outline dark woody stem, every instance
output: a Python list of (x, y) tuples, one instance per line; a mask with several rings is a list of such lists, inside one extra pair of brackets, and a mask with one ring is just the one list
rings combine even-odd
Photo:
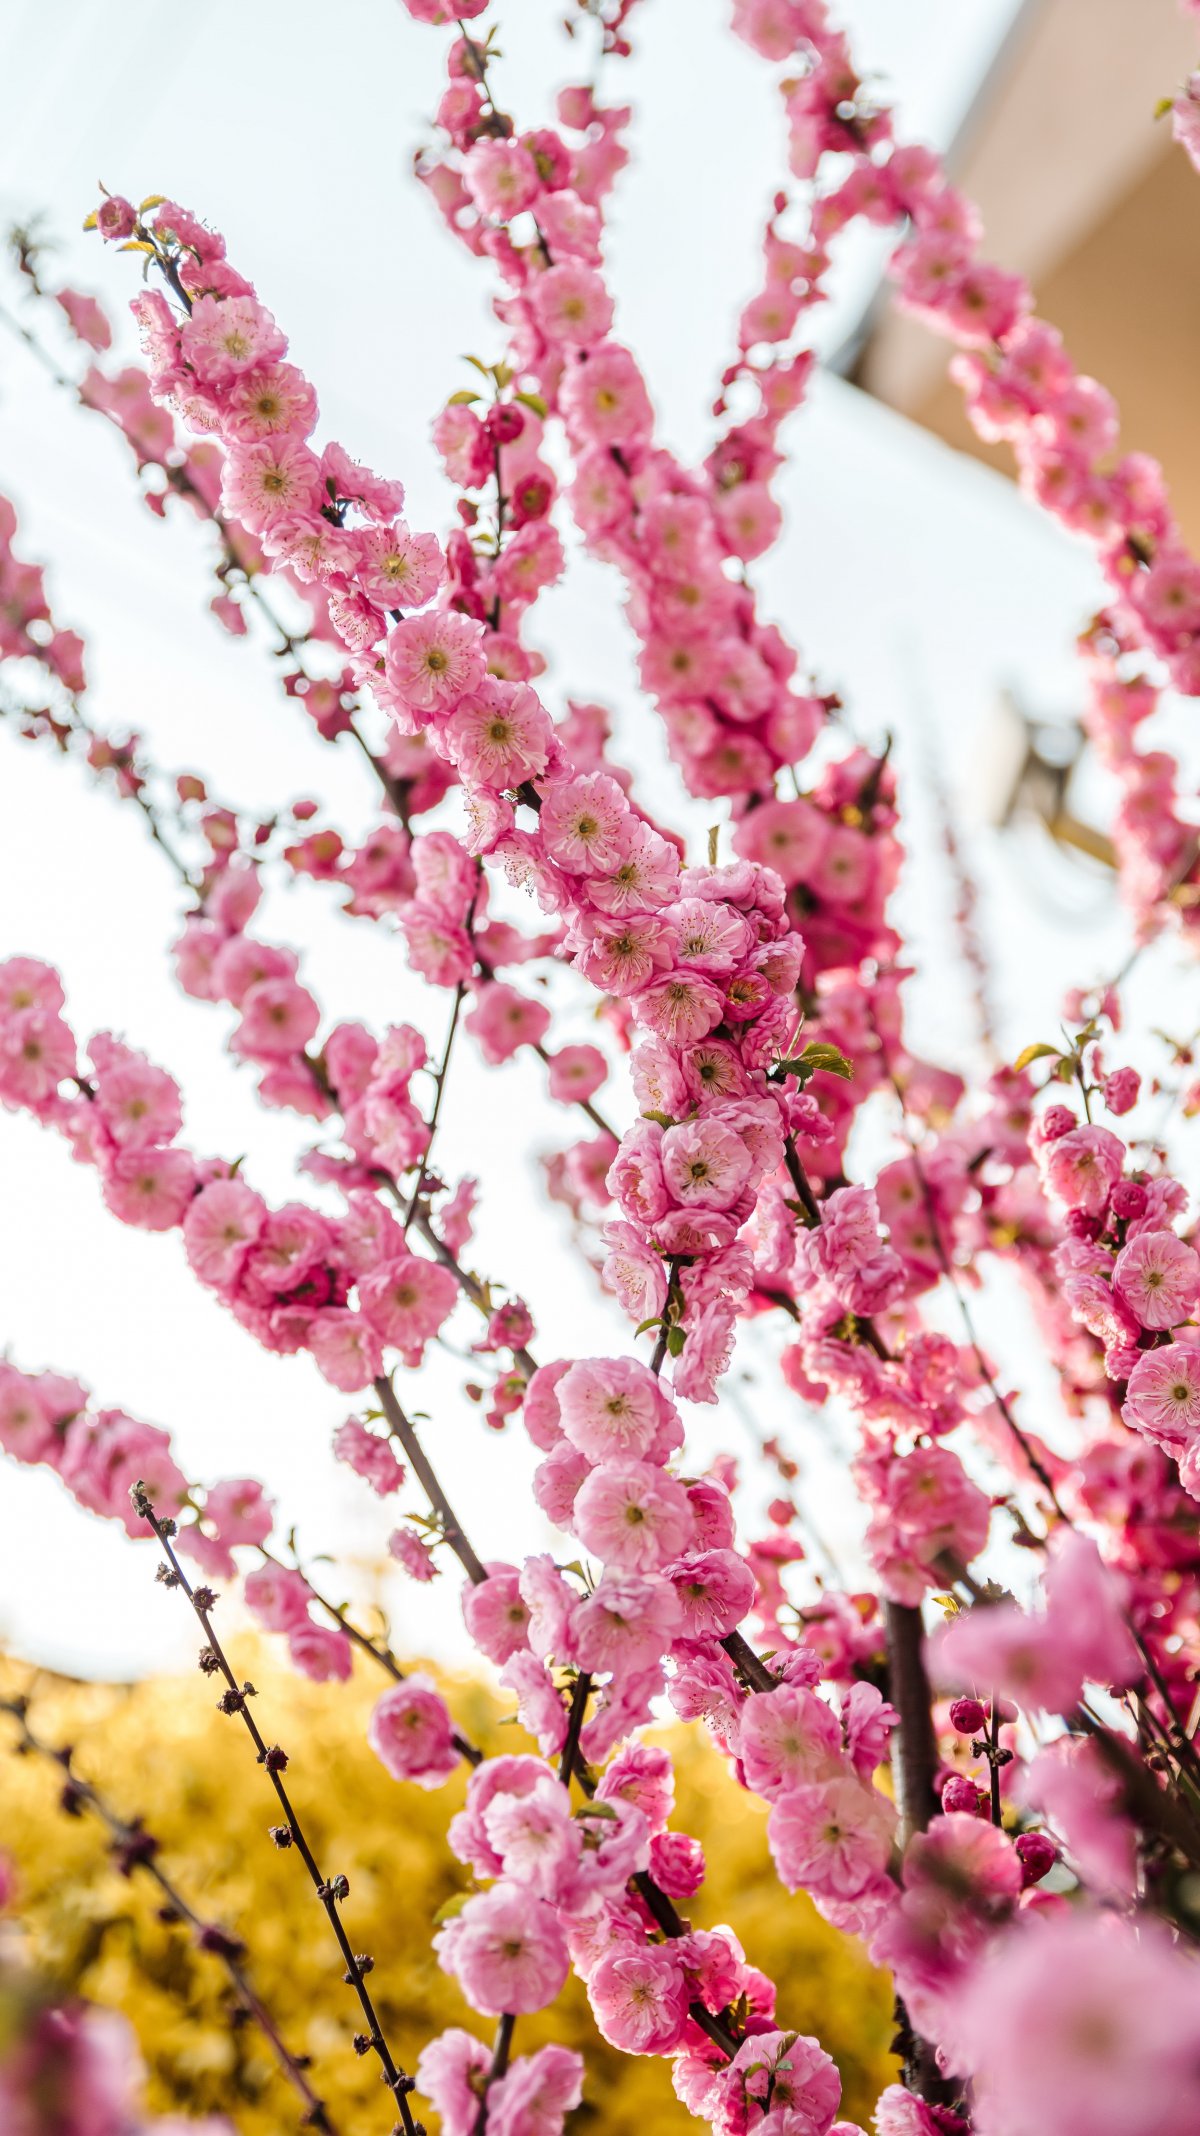
[(164, 1551), (168, 1569), (159, 1572), (166, 1585), (181, 1587), (208, 1641), (200, 1664), (207, 1673), (220, 1673), (228, 1688), (219, 1703), (222, 1711), (240, 1716), (285, 1816), (285, 1825), (272, 1831), (277, 1845), (296, 1847), (330, 1924), (346, 1967), (345, 1979), (357, 1996), (368, 2031), (355, 2037), (356, 2052), (375, 2052), (384, 2080), (398, 2107), (403, 2136), (419, 2136), (420, 2126), (412, 2115), (408, 2095), (414, 2088), (413, 2080), (397, 2064), (385, 2037), (365, 1977), (374, 1961), (354, 1953), (339, 1912), (339, 1904), (348, 1894), (348, 1882), (342, 1875), (327, 1880), (319, 1867), (281, 1777), (289, 1761), (280, 1747), (266, 1743), (249, 1708), (254, 1686), (239, 1683), (210, 1621), (216, 1598), (211, 1589), (191, 1586), (172, 1546), (175, 1522), (159, 1519), (143, 1486), (138, 1482), (129, 1495), (135, 1510), (149, 1525)]
[(122, 1874), (129, 1877), (138, 1870), (155, 1883), (165, 1902), (161, 1918), (178, 1920), (190, 1928), (197, 1947), (216, 1958), (223, 1966), (240, 2004), (268, 2041), (286, 2077), (305, 2102), (304, 2125), (337, 2136), (327, 2107), (305, 2075), (306, 2059), (291, 2054), (271, 2016), (247, 1977), (243, 1962), (244, 1946), (239, 1938), (197, 1914), (158, 1860), (159, 1842), (138, 1819), (126, 1820), (117, 1814), (96, 1787), (73, 1770), (71, 1747), (55, 1748), (33, 1732), (28, 1723), (28, 1702), (23, 1698), (0, 1700), (0, 1710), (16, 1722), (19, 1732), (15, 1747), (18, 1753), (37, 1755), (59, 1769), (65, 1778), (59, 1803), (65, 1814), (76, 1815), (86, 1806), (109, 1833), (110, 1850)]
[(441, 1483), (428, 1459), (413, 1427), (396, 1397), (390, 1381), (381, 1376), (373, 1382), (373, 1387), (391, 1434), (403, 1449), (434, 1510), (441, 1520), (444, 1537), (473, 1584), (480, 1585), (489, 1578), (485, 1568), (468, 1539)]

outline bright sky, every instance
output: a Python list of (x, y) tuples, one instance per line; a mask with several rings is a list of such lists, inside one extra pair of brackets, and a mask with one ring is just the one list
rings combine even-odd
[[(324, 435), (408, 485), (412, 523), (443, 529), (448, 501), (427, 435), (434, 412), (463, 379), (460, 352), (500, 353), (485, 273), (445, 239), (408, 168), (437, 95), (443, 41), (389, 0), (213, 0), (200, 12), (125, 0), (119, 28), (88, 0), (10, 0), (0, 32), (0, 69), (11, 86), (0, 145), (0, 209), (6, 222), (41, 211), (63, 241), (62, 276), (121, 310), (137, 270), (77, 232), (102, 180), (115, 191), (170, 193), (222, 229), (321, 391)], [(998, 689), (1010, 680), (1050, 713), (1077, 705), (1071, 637), (1100, 595), (1087, 555), (1037, 517), (1001, 479), (956, 457), (840, 382), (823, 377), (791, 432), (784, 540), (757, 574), (765, 609), (793, 633), (864, 739), (895, 731), (919, 860), (903, 890), (903, 920), (924, 975), (910, 992), (918, 1044), (967, 1065), (972, 1037), (929, 804), (912, 786), (935, 756), (956, 794), (981, 885), (1006, 1047), (1046, 1034), (1065, 984), (1118, 966), (1126, 934), (1103, 876), (1062, 860), (1031, 827), (1001, 837), (986, 828), (988, 741)], [(20, 1365), (77, 1372), (98, 1401), (172, 1428), (185, 1466), (202, 1478), (263, 1473), (306, 1550), (358, 1558), (363, 1592), (392, 1520), (329, 1456), (330, 1433), (350, 1408), (305, 1359), (268, 1358), (190, 1277), (177, 1239), (140, 1234), (106, 1217), (92, 1175), (25, 1120), (0, 1114), (0, 1341)], [(365, 823), (372, 797), (354, 759), (320, 745), (277, 692), (263, 648), (231, 641), (206, 617), (208, 537), (177, 517), (164, 529), (137, 501), (120, 441), (66, 404), (15, 345), (0, 338), (0, 487), (18, 504), (24, 552), (48, 563), (56, 614), (85, 632), (96, 722), (138, 728), (161, 764), (203, 770), (215, 791), (263, 809), (311, 792), (342, 822)], [(726, 34), (722, 0), (646, 0), (619, 91), (638, 111), (612, 225), (618, 331), (641, 353), (670, 443), (698, 454), (737, 305), (756, 285), (758, 228), (783, 158), (767, 71)], [(253, 1181), (282, 1200), (309, 1135), (291, 1116), (262, 1113), (224, 1047), (228, 1018), (177, 993), (163, 951), (178, 929), (178, 898), (133, 813), (88, 789), (81, 775), (0, 731), (0, 954), (24, 950), (61, 967), (76, 1030), (114, 1029), (181, 1076), (193, 1145), (248, 1157)], [(0, 1467), (0, 1639), (34, 1658), (87, 1673), (132, 1673), (191, 1651), (191, 1625), (152, 1582), (152, 1556), (76, 1509), (50, 1475)], [(463, 1047), (449, 1086), (439, 1163), (484, 1182), (475, 1265), (530, 1298), (544, 1357), (622, 1345), (628, 1332), (569, 1245), (564, 1212), (540, 1205), (536, 1153), (571, 1140), (570, 1116), (547, 1106), (534, 1059), (486, 1072)], [(1013, 0), (859, 0), (849, 9), (861, 60), (896, 94), (907, 129), (943, 145), (952, 135), (1014, 12)], [(550, 657), (549, 696), (599, 698), (614, 706), (625, 751), (700, 852), (713, 809), (686, 802), (638, 696), (614, 578), (574, 553), (567, 582), (539, 605), (533, 636)], [(298, 945), (328, 1015), (416, 1021), (437, 1045), (448, 1000), (417, 983), (381, 929), (339, 919), (319, 890), (274, 892), (260, 915), (265, 934)], [(412, 1401), (483, 1557), (538, 1545), (523, 1434), (492, 1438), (462, 1396), (460, 1359), (437, 1356)], [(768, 1367), (776, 1332), (746, 1338), (738, 1402), (796, 1446), (819, 1520), (853, 1574), (853, 1516), (838, 1485), (839, 1428), (804, 1417)], [(512, 0), (502, 13), (508, 101), (536, 124), (568, 67), (554, 0)], [(429, 1600), (396, 1577), (386, 1594), (401, 1649), (464, 1653), (453, 1572)], [(871, 286), (872, 259), (858, 255), (825, 331), (833, 347)], [(1192, 1027), (1193, 1004), (1162, 1008), (1163, 969), (1148, 959), (1137, 980), (1158, 1021)], [(593, 1036), (582, 993), (564, 981), (562, 1038)], [(710, 1412), (693, 1414), (699, 1455), (719, 1444)], [(1019, 1336), (1021, 1326), (1001, 1299), (991, 1332)], [(620, 1119), (631, 1109), (618, 1079), (604, 1101)], [(720, 1439), (749, 1450), (735, 1413)], [(457, 1347), (474, 1338), (464, 1313), (453, 1325)]]

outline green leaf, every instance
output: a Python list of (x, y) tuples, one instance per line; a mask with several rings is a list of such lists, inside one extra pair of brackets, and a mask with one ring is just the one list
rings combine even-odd
[(653, 1121), (666, 1129), (675, 1124), (672, 1116), (660, 1111), (651, 1110), (642, 1114), (642, 1117)]
[(814, 1041), (807, 1044), (801, 1056), (802, 1061), (809, 1066), (811, 1071), (821, 1071), (835, 1074), (844, 1079), (852, 1079), (854, 1074), (853, 1063), (835, 1046), (829, 1043)]
[(433, 1917), (433, 1925), (440, 1926), (457, 1916), (463, 1909), (472, 1895), (468, 1893), (460, 1893), (452, 1896), (439, 1907)]
[(677, 1326), (673, 1326), (667, 1330), (667, 1351), (674, 1358), (678, 1357), (683, 1351), (686, 1339), (684, 1330)]
[(138, 214), (143, 214), (165, 203), (166, 195), (149, 195), (139, 203)]
[(1020, 1072), (1038, 1058), (1059, 1057), (1061, 1049), (1045, 1043), (1033, 1043), (1023, 1049), (1013, 1064), (1014, 1072)]
[(483, 363), (481, 359), (471, 354), (465, 354), (462, 359), (472, 366), (484, 377), (490, 381), (492, 377), (492, 372), (490, 367)]
[(478, 401), (482, 397), (476, 392), (469, 389), (460, 389), (449, 396), (447, 406), (469, 405)]
[(635, 1330), (635, 1337), (659, 1328), (661, 1320), (661, 1316), (657, 1314), (643, 1321)]
[(547, 404), (540, 394), (533, 392), (520, 391), (513, 397), (519, 402), (527, 407), (541, 419), (545, 419), (548, 413)]
[(616, 1821), (618, 1813), (612, 1804), (594, 1799), (592, 1802), (581, 1805), (572, 1813), (577, 1820), (596, 1818), (606, 1821)]

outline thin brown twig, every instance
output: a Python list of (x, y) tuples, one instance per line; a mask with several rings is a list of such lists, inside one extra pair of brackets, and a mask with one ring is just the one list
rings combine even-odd
[(159, 1518), (143, 1485), (139, 1481), (129, 1494), (135, 1510), (156, 1535), (167, 1561), (165, 1584), (181, 1588), (206, 1637), (207, 1647), (200, 1663), (207, 1673), (221, 1673), (228, 1689), (219, 1703), (222, 1710), (240, 1716), (286, 1819), (285, 1827), (273, 1829), (277, 1844), (295, 1845), (329, 1921), (345, 1964), (347, 1984), (354, 1989), (368, 2029), (355, 2039), (356, 2052), (373, 2051), (379, 2061), (385, 2082), (398, 2107), (405, 2136), (418, 2136), (418, 2127), (408, 2103), (414, 2080), (398, 2066), (387, 2041), (365, 1978), (374, 1961), (354, 1952), (338, 1909), (350, 1889), (344, 1876), (324, 1878), (281, 1777), (289, 1761), (278, 1745), (267, 1745), (248, 1703), (255, 1694), (253, 1686), (239, 1683), (211, 1623), (211, 1611), (217, 1599), (211, 1589), (192, 1587), (171, 1543), (176, 1523)]

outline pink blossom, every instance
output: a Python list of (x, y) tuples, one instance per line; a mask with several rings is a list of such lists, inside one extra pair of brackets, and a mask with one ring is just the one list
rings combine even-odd
[(842, 1730), (830, 1706), (804, 1685), (782, 1684), (771, 1693), (760, 1693), (750, 1700), (741, 1718), (740, 1753), (748, 1784), (770, 1800), (800, 1786), (837, 1778), (843, 1773)]
[(661, 1832), (651, 1839), (649, 1854), (649, 1870), (656, 1883), (672, 1898), (685, 1900), (695, 1895), (703, 1883), (705, 1875), (705, 1859), (700, 1843), (689, 1835), (678, 1832)]
[(817, 1895), (842, 1900), (856, 1898), (881, 1886), (895, 1833), (897, 1814), (882, 1794), (852, 1777), (792, 1788), (776, 1800), (770, 1815), (769, 1834), (772, 1856), (784, 1884), (792, 1891), (803, 1888)]
[(419, 712), (450, 711), (467, 694), (477, 689), (483, 680), (484, 666), (478, 626), (466, 617), (445, 610), (403, 619), (389, 634), (386, 650), (386, 671), (389, 686), (404, 704)]
[(490, 2085), (487, 2101), (487, 2136), (560, 2136), (565, 2115), (581, 2103), (584, 2064), (581, 2056), (574, 2051), (551, 2043), (530, 2056), (517, 2058), (503, 2076)]
[(593, 1463), (621, 1454), (665, 1460), (682, 1441), (682, 1427), (674, 1410), (649, 1368), (630, 1358), (581, 1360), (569, 1366), (555, 1388), (562, 1430), (573, 1445)]
[(348, 1635), (336, 1628), (305, 1621), (294, 1626), (288, 1631), (288, 1653), (293, 1665), (302, 1675), (315, 1682), (348, 1681), (352, 1673), (353, 1651)]
[(387, 1440), (372, 1432), (354, 1418), (350, 1418), (337, 1428), (332, 1439), (335, 1456), (371, 1485), (376, 1494), (382, 1497), (395, 1492), (404, 1481), (405, 1471)]
[(581, 1103), (590, 1098), (607, 1078), (607, 1063), (598, 1049), (589, 1045), (574, 1045), (560, 1048), (548, 1062), (547, 1084), (550, 1096), (561, 1103)]
[(585, 1547), (601, 1558), (630, 1571), (652, 1571), (679, 1554), (686, 1540), (690, 1524), (686, 1497), (680, 1485), (649, 1462), (638, 1460), (606, 1460), (587, 1477), (574, 1501), (572, 1523)]
[(545, 271), (534, 280), (530, 293), (530, 304), (539, 327), (548, 340), (586, 348), (603, 339), (612, 323), (613, 305), (600, 275), (590, 268), (574, 262), (564, 262)]
[(464, 162), (464, 175), (468, 190), (483, 214), (498, 222), (505, 222), (531, 205), (541, 189), (537, 165), (527, 149), (512, 140), (482, 140), (475, 143)]
[(1085, 1125), (1074, 1128), (1051, 1142), (1036, 1144), (1035, 1155), (1046, 1188), (1070, 1208), (1078, 1208), (1095, 1215), (1103, 1212), (1112, 1188), (1121, 1175), (1125, 1155), (1124, 1146), (1117, 1137), (1104, 1127)]
[(407, 1353), (418, 1355), (426, 1342), (434, 1337), (456, 1304), (459, 1292), (454, 1276), (440, 1264), (405, 1252), (383, 1263), (359, 1281), (359, 1295), (364, 1315), (384, 1341)]
[(955, 2001), (955, 2059), (973, 2070), (977, 2092), (973, 2122), (982, 2136), (1020, 2136), (1047, 2123), (1063, 2136), (1141, 2136), (1152, 2124), (1155, 2136), (1190, 2136), (1200, 2118), (1200, 2044), (1194, 1959), (1151, 1921), (1128, 1922), (1093, 1907), (1056, 1915), (1032, 1929), (1013, 1930), (1000, 1940)]
[(291, 521), (316, 511), (320, 502), (320, 464), (303, 441), (290, 434), (232, 446), (225, 467), (222, 491), (223, 510), (257, 532), (282, 520)]
[(683, 1634), (690, 1639), (723, 1638), (740, 1624), (755, 1603), (756, 1581), (749, 1567), (730, 1549), (715, 1549), (684, 1555), (670, 1567), (669, 1576), (683, 1614)]
[(587, 875), (602, 874), (619, 866), (622, 856), (622, 832), (628, 805), (619, 785), (606, 773), (595, 773), (565, 781), (557, 780), (545, 789), (538, 830), (547, 853), (566, 870)]
[(670, 1945), (639, 1948), (619, 1944), (602, 1957), (588, 1979), (588, 1997), (601, 2036), (627, 2053), (671, 2053), (682, 2042), (689, 1998), (686, 1978)]
[(196, 300), (182, 328), (181, 351), (200, 379), (211, 384), (225, 384), (242, 373), (280, 358), (286, 351), (285, 339), (266, 310), (251, 297), (220, 298), (205, 295)]
[(1171, 1450), (1179, 1449), (1200, 1430), (1200, 1351), (1191, 1345), (1176, 1343), (1141, 1354), (1130, 1371), (1122, 1413), (1128, 1423), (1150, 1435)]
[(570, 1649), (580, 1666), (594, 1674), (635, 1672), (651, 1667), (681, 1629), (681, 1613), (670, 1583), (656, 1575), (606, 1570), (592, 1592), (577, 1600), (570, 1619)]
[(537, 1045), (549, 1029), (550, 1015), (545, 1005), (530, 999), (503, 982), (490, 981), (479, 984), (474, 1007), (464, 1021), (476, 1039), (485, 1060), (492, 1066), (508, 1061), (523, 1045)]
[(157, 1231), (172, 1229), (183, 1223), (192, 1205), (196, 1187), (196, 1168), (193, 1160), (185, 1150), (136, 1148), (104, 1156), (101, 1173), (101, 1192), (104, 1203), (121, 1221), (142, 1229)]
[(204, 1510), (206, 1520), (212, 1523), (221, 1539), (226, 1545), (258, 1545), (266, 1542), (271, 1532), (274, 1508), (261, 1483), (254, 1479), (230, 1479), (211, 1487), (205, 1495)]
[(1200, 1293), (1200, 1256), (1169, 1230), (1141, 1232), (1119, 1252), (1113, 1270), (1113, 1286), (1139, 1325), (1156, 1331), (1174, 1327), (1193, 1316)]
[(358, 1392), (381, 1374), (383, 1365), (382, 1347), (375, 1331), (362, 1315), (342, 1308), (318, 1312), (308, 1324), (306, 1336), (307, 1344), (323, 1375), (332, 1385), (347, 1393)]
[(472, 2136), (480, 2109), (480, 2086), (490, 2071), (491, 2050), (462, 2028), (450, 2028), (424, 2045), (416, 2065), (415, 2075), (418, 2089), (432, 2103), (442, 2121), (445, 2136)]
[(836, 2065), (815, 2039), (790, 2032), (775, 2031), (751, 2034), (737, 2050), (724, 2077), (720, 2126), (727, 2136), (748, 2136), (759, 2127), (772, 2136), (828, 2136), (841, 2096), (841, 2084)]
[(597, 1790), (598, 1798), (607, 1801), (623, 1801), (643, 1812), (652, 1834), (665, 1828), (674, 1803), (674, 1771), (669, 1754), (661, 1748), (641, 1742), (630, 1742), (619, 1750), (602, 1777)]
[(705, 1114), (692, 1121), (668, 1128), (662, 1138), (661, 1161), (664, 1178), (674, 1200), (684, 1206), (726, 1210), (736, 1205), (753, 1172), (750, 1156), (738, 1134)]
[(268, 1211), (261, 1197), (239, 1180), (218, 1180), (203, 1188), (192, 1201), (183, 1224), (184, 1246), (190, 1266), (201, 1281), (215, 1288), (228, 1288), (237, 1280), (251, 1247), (262, 1231)]
[(452, 1722), (444, 1701), (427, 1678), (417, 1673), (386, 1691), (374, 1706), (368, 1728), (368, 1742), (394, 1779), (411, 1779), (424, 1788), (438, 1787), (456, 1766), (460, 1757), (452, 1739)]
[(453, 1972), (471, 2005), (486, 2015), (529, 2012), (543, 2008), (559, 1994), (568, 1973), (568, 1955), (562, 1929), (554, 1912), (545, 1902), (511, 1884), (503, 1883), (468, 1900), (461, 1913), (434, 1938), (442, 1969)]

